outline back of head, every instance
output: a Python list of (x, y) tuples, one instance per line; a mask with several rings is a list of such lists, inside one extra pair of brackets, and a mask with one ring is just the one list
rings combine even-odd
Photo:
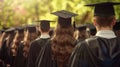
[(54, 22), (55, 21), (45, 20), (39, 20), (35, 22), (40, 22), (40, 28), (41, 32), (49, 32), (50, 28), (50, 22)]
[(99, 26), (103, 26), (103, 27), (107, 26), (111, 26), (111, 23), (114, 22), (115, 18), (115, 14), (114, 7), (112, 6), (117, 5), (119, 5), (120, 3), (114, 2), (103, 2), (101, 3), (89, 4), (85, 6), (95, 7), (94, 10), (94, 17), (96, 21), (99, 25)]
[(42, 20), (40, 24), (40, 28), (42, 32), (48, 32), (50, 29), (50, 21), (46, 21), (48, 20), (44, 21), (46, 20)]
[(86, 25), (80, 25), (82, 26), (78, 26), (77, 29), (78, 33), (77, 31), (77, 36), (78, 38), (77, 39), (83, 40), (87, 38), (88, 38), (87, 29), (86, 31), (87, 27)]
[(8, 28), (10, 29), (5, 30), (5, 32), (7, 35), (7, 40), (9, 46), (13, 40), (13, 39), (15, 35), (15, 30), (17, 29), (13, 28)]

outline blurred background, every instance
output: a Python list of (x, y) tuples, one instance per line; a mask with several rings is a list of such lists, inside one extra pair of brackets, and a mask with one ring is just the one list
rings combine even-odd
[[(36, 20), (45, 19), (52, 20), (56, 21), (57, 19), (57, 17), (49, 13), (54, 12), (60, 10), (67, 10), (71, 12), (77, 13), (78, 15), (78, 16), (74, 18), (74, 19), (77, 25), (78, 24), (92, 23), (92, 19), (93, 13), (92, 8), (86, 7), (83, 5), (87, 4), (101, 2), (111, 1), (114, 2), (120, 2), (120, 0), (0, 0), (0, 29), (7, 27), (13, 27), (25, 25), (30, 24), (37, 24)], [(120, 19), (120, 4), (119, 6), (115, 6), (116, 14), (117, 19)], [(55, 26), (55, 22), (51, 23), (51, 26), (53, 27)]]

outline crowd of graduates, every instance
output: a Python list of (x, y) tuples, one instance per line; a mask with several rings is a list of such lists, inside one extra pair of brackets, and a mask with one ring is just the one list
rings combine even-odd
[[(120, 58), (119, 59), (120, 55), (120, 46), (116, 46), (119, 48), (114, 48), (119, 50), (114, 51), (118, 56), (117, 59), (119, 60), (113, 62), (110, 62), (113, 61), (113, 59), (111, 61), (111, 56), (110, 58), (109, 55), (107, 59), (104, 59), (100, 58), (100, 59), (105, 60), (106, 63), (103, 63), (103, 66), (102, 65), (98, 65), (102, 62), (100, 61), (94, 62), (99, 59), (98, 58), (94, 57), (93, 53), (91, 52), (93, 51), (97, 52), (97, 49), (93, 50), (89, 50), (92, 48), (90, 47), (89, 49), (84, 42), (82, 42), (89, 38), (93, 38), (101, 40), (100, 42), (103, 43), (101, 42), (105, 41), (104, 44), (106, 43), (105, 38), (97, 37), (95, 37), (97, 31), (96, 27), (92, 24), (85, 24), (77, 26), (73, 26), (72, 23), (72, 17), (74, 17), (78, 15), (76, 14), (68, 11), (62, 10), (60, 11), (59, 11), (51, 13), (57, 16), (58, 16), (57, 26), (53, 29), (52, 30), (49, 23), (54, 21), (52, 21), (45, 19), (46, 20), (41, 20), (35, 21), (41, 23), (38, 25), (30, 25), (24, 26), (14, 27), (3, 29), (0, 30), (0, 67), (103, 67), (119, 67), (120, 65)], [(114, 26), (112, 30), (113, 30), (117, 38), (118, 37), (119, 38), (120, 36), (120, 20), (116, 20), (116, 24)], [(109, 61), (111, 64), (111, 66), (109, 66)], [(108, 51), (113, 48), (107, 48), (109, 49)], [(116, 63), (116, 66), (114, 64), (114, 62)], [(93, 49), (96, 46), (92, 47)], [(90, 6), (92, 5), (88, 5), (86, 6)], [(114, 41), (114, 39), (112, 38), (113, 40), (111, 41)], [(98, 50), (98, 51), (102, 50), (103, 49)], [(103, 50), (103, 54), (105, 54)], [(98, 55), (99, 52), (96, 54)], [(115, 57), (113, 56), (112, 56), (112, 58)], [(119, 41), (120, 40), (120, 39), (117, 40)], [(120, 45), (120, 43), (117, 44)], [(106, 56), (103, 57), (106, 58)], [(112, 3), (107, 3), (110, 4)], [(87, 59), (90, 58), (89, 60)], [(90, 59), (93, 58), (95, 59)], [(87, 60), (89, 61), (84, 61)], [(81, 49), (80, 47), (81, 45)], [(82, 56), (82, 60), (81, 58)], [(90, 65), (89, 63), (90, 61)]]

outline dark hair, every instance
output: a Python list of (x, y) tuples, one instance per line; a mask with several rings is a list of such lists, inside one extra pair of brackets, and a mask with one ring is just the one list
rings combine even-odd
[(94, 16), (96, 20), (96, 21), (99, 25), (99, 26), (103, 27), (108, 26), (110, 26), (113, 21), (114, 17), (115, 16)]
[(55, 34), (52, 39), (52, 47), (51, 45), (52, 49), (52, 53), (54, 54), (52, 54), (54, 58), (57, 62), (58, 66), (61, 67), (62, 65), (62, 67), (66, 66), (67, 63), (70, 56), (75, 45), (76, 40), (75, 39), (73, 36), (74, 30), (75, 29), (71, 26), (69, 26), (65, 28), (61, 27), (58, 23), (58, 25), (55, 31)]
[(40, 28), (42, 31), (43, 32), (48, 32), (50, 28), (50, 23), (49, 22), (45, 22), (40, 24)]

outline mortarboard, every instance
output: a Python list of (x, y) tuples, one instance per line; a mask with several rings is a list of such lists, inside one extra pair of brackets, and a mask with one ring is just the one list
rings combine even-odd
[(89, 31), (91, 35), (95, 35), (96, 33), (96, 29), (94, 25), (89, 23), (87, 24), (85, 24), (89, 30)]
[(58, 16), (58, 22), (62, 27), (66, 27), (71, 25), (71, 21), (72, 21), (71, 17), (74, 17), (78, 15), (76, 14), (68, 11), (62, 10), (61, 11), (57, 11), (52, 13), (53, 14), (57, 16)]
[(24, 32), (25, 27), (21, 27), (20, 25), (20, 27), (16, 27), (16, 31), (17, 29), (19, 33)]
[(50, 22), (54, 22), (55, 21), (47, 20), (40, 20), (36, 22), (40, 22), (40, 29), (45, 32), (49, 30), (50, 28)]
[(7, 33), (14, 33), (16, 29), (14, 28), (8, 28), (8, 29), (4, 31)]
[(36, 32), (36, 25), (29, 25), (26, 27), (29, 33), (33, 33)]
[(91, 30), (96, 30), (95, 26), (92, 24), (89, 23), (84, 25), (88, 26), (86, 27), (89, 28)]
[(85, 25), (80, 25), (82, 26), (78, 26), (77, 29), (80, 31), (86, 30), (87, 26)]
[(50, 22), (54, 22), (55, 21), (45, 20), (39, 20), (35, 22), (40, 22), (40, 27), (49, 27), (50, 29)]
[(115, 14), (114, 7), (112, 6), (117, 5), (119, 5), (120, 3), (114, 2), (101, 2), (103, 3), (90, 4), (84, 6), (91, 6), (89, 7), (94, 6), (95, 7), (94, 12), (94, 16), (114, 16)]

